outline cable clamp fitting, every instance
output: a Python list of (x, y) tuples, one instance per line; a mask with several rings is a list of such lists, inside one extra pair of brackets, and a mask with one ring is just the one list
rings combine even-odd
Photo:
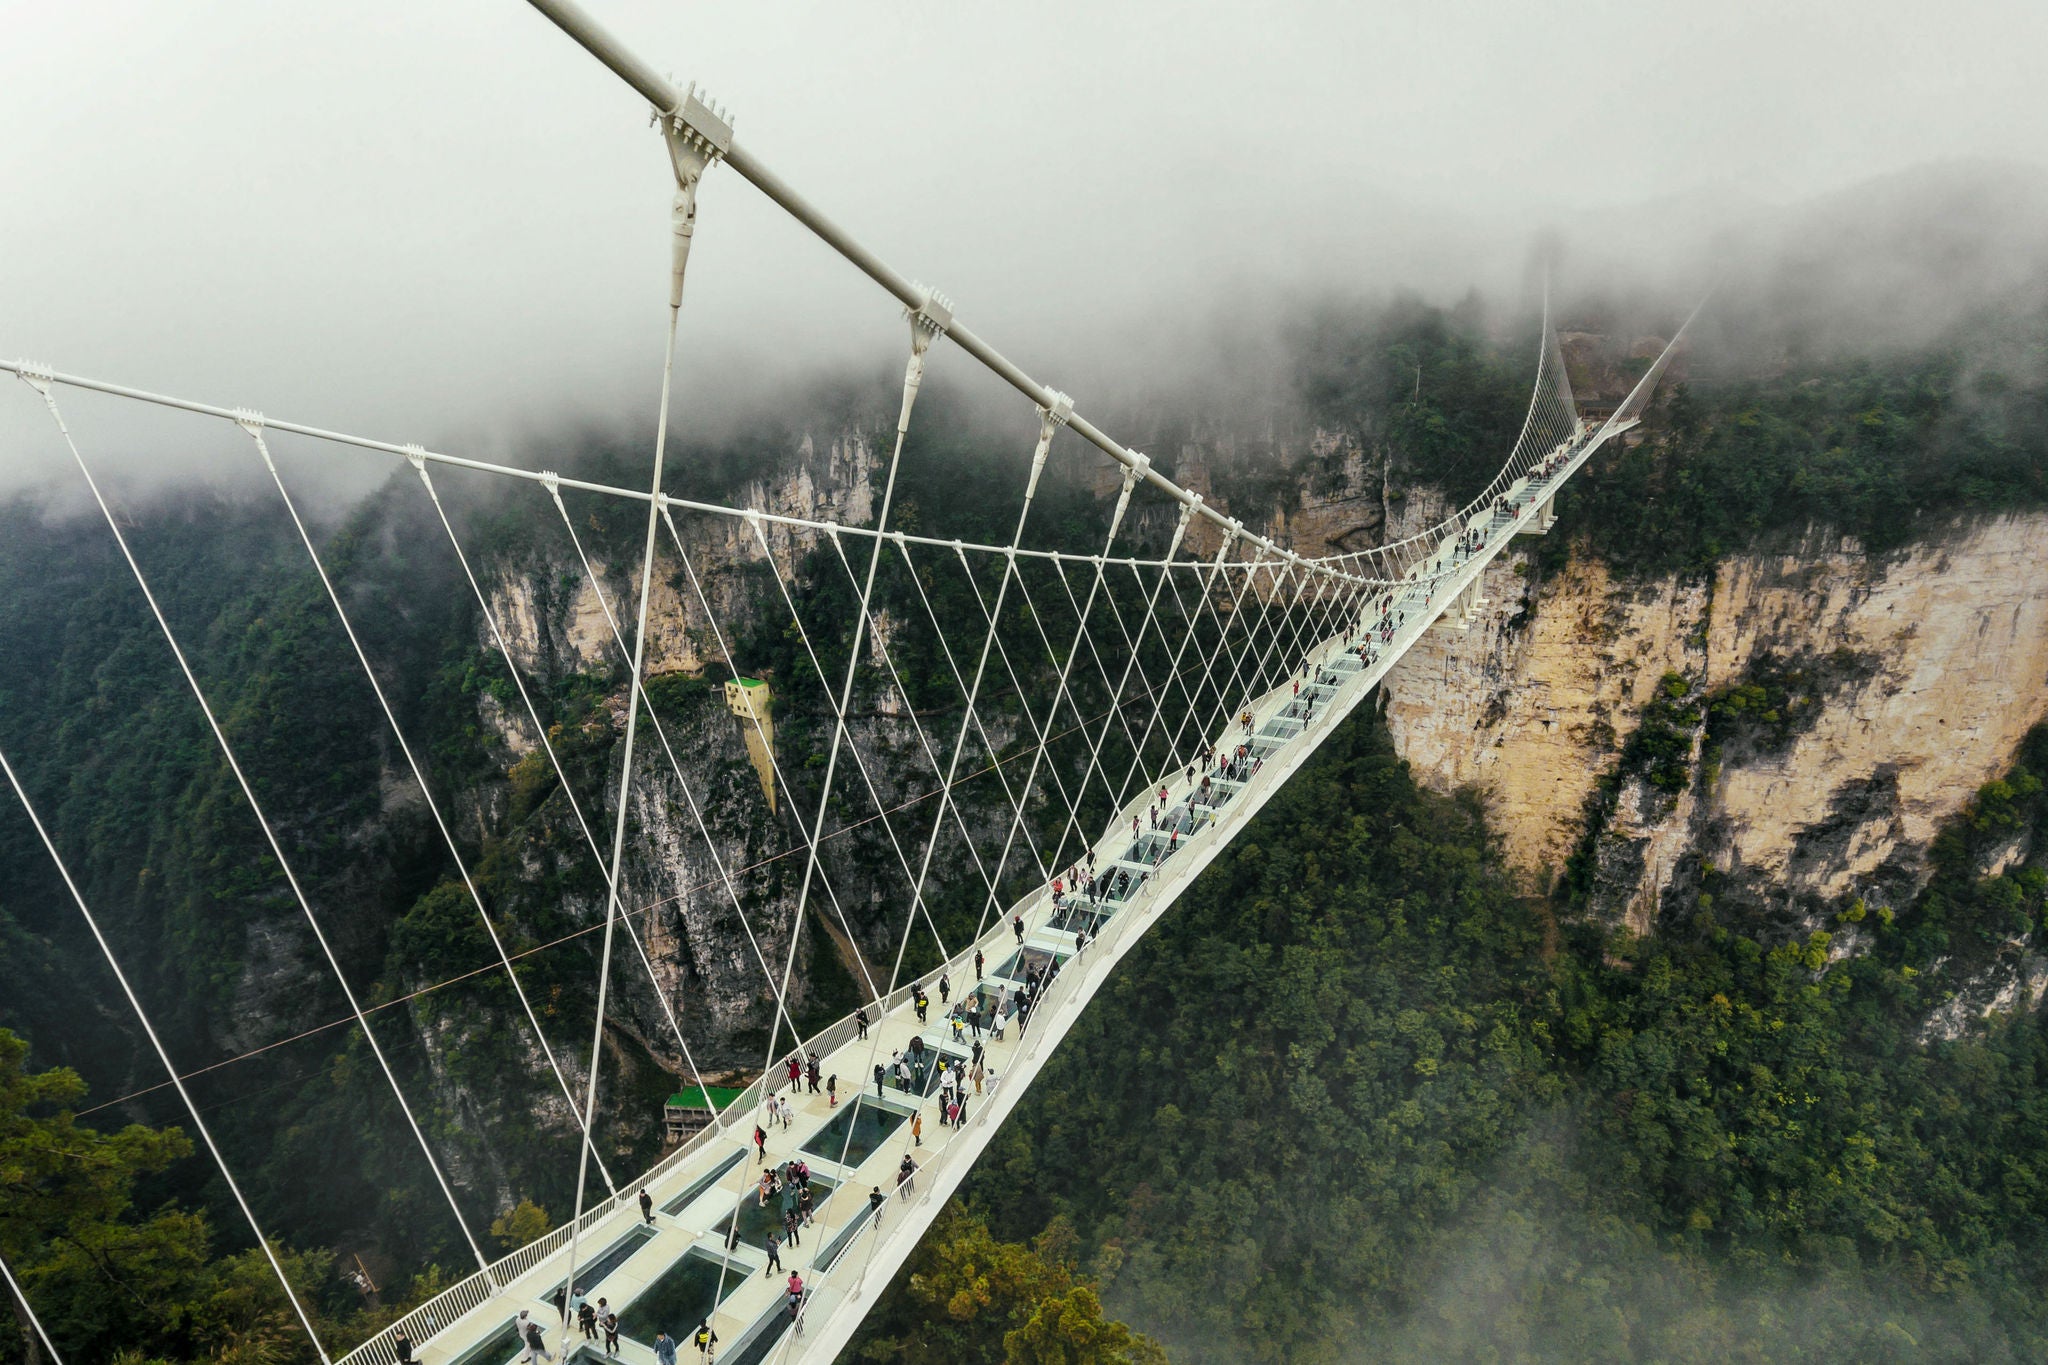
[(412, 466), (424, 479), (427, 475), (426, 466), (426, 452), (423, 446), (416, 443), (409, 443), (402, 447), (404, 455)]
[(560, 485), (559, 475), (555, 471), (549, 470), (541, 470), (538, 475), (538, 480), (554, 500), (560, 501), (559, 489)]
[(16, 376), (47, 398), (51, 397), (51, 390), (54, 383), (54, 370), (42, 362), (23, 360), (16, 363)]
[(918, 283), (912, 286), (921, 293), (921, 300), (916, 308), (906, 307), (903, 314), (910, 320), (913, 330), (913, 343), (921, 351), (932, 340), (945, 334), (953, 322), (953, 305), (951, 299), (941, 292)]
[(1046, 418), (1056, 425), (1065, 426), (1071, 419), (1074, 407), (1074, 400), (1068, 395), (1056, 389), (1049, 389), (1048, 393), (1051, 403), (1041, 408)]
[(670, 151), (678, 181), (694, 183), (710, 165), (725, 157), (733, 146), (733, 121), (730, 111), (717, 106), (692, 82), (685, 91), (681, 101), (672, 111), (650, 110), (650, 124), (661, 128)]
[(253, 437), (258, 436), (265, 428), (266, 422), (262, 413), (253, 409), (245, 408), (232, 409), (232, 418), (238, 426)]

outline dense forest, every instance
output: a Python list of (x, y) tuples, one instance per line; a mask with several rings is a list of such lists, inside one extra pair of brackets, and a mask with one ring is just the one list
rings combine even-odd
[[(1850, 899), (1796, 930), (1720, 899), (1711, 872), (1643, 939), (1589, 914), (1579, 879), (1534, 896), (1507, 874), (1477, 795), (1430, 795), (1400, 763), (1377, 716), (1357, 715), (1126, 961), (852, 1348), (855, 1358), (1041, 1362), (1411, 1359), (2029, 1359), (2048, 1353), (2043, 1247), (2048, 1040), (2032, 1012), (1938, 1037), (1930, 964), (1991, 954), (2042, 933), (2048, 732), (2039, 732), (1929, 851), (1933, 877), (1909, 904), (1884, 911)], [(203, 1061), (264, 1046), (262, 1069), (199, 1086), (310, 1313), (346, 1342), (471, 1265), (438, 1198), (405, 1149), (365, 1049), (287, 953), (247, 927), (292, 908), (102, 531), (18, 501), (0, 511), (0, 739), (47, 805), (90, 900), (124, 907), (116, 946), (153, 963), (143, 991), (161, 1023)], [(0, 1256), (21, 1276), (71, 1362), (310, 1360), (288, 1305), (210, 1165), (159, 1080), (24, 821), (0, 818), (0, 933), (10, 977), (0, 1008)], [(1720, 556), (1823, 524), (1880, 549), (1937, 534), (1953, 516), (2048, 504), (2048, 311), (2021, 298), (1904, 349), (1776, 353), (1744, 369), (1701, 342), (1636, 443), (1612, 446), (1568, 492), (1541, 556), (1592, 555), (1622, 574), (1706, 573)], [(390, 1028), (403, 1075), (486, 1096), (506, 1069), (529, 1065), (502, 1022), (515, 1007), (502, 981), (467, 981), (427, 1017), (410, 996), (488, 956), (421, 810), (384, 801), (394, 757), (340, 638), (307, 627), (324, 604), (273, 509), (199, 496), (153, 508), (134, 531), (263, 790), (286, 798), (307, 872), (356, 906), (337, 947)], [(567, 1032), (589, 1028), (588, 874), (522, 860), (564, 840), (559, 791), (533, 770), (498, 770), (479, 717), (512, 697), (422, 507), (396, 484), (321, 532), (437, 781), (478, 786), (464, 845), (490, 898), (516, 908), (522, 944), (567, 944), (522, 960), (522, 979)], [(1477, 309), (1404, 300), (1312, 311), (1285, 340), (1290, 388), (1263, 409), (1342, 440), (1284, 468), (1254, 439), (1208, 472), (1251, 518), (1301, 486), (1330, 487), (1357, 452), (1389, 496), (1481, 486), (1519, 423), (1529, 366), (1522, 335)], [(1019, 444), (934, 386), (900, 488), (901, 523), (1007, 540)], [(1623, 761), (1657, 782), (1681, 726), (1703, 721), (1711, 743), (1768, 742), (1798, 681), (1765, 671), (1723, 694), (1663, 696)], [(530, 1238), (574, 1196), (536, 1121), (499, 1114), (521, 1204), (497, 1208), (477, 1180), (469, 1222), (499, 1250)], [(797, 632), (756, 617), (734, 648), (778, 679), (778, 744), (808, 755), (823, 746), (822, 680)], [(546, 699), (577, 787), (601, 799), (615, 674), (555, 676)], [(804, 425), (792, 420), (681, 460), (674, 492), (712, 494), (771, 467)], [(1094, 548), (1100, 491), (1072, 476), (1047, 485), (1043, 542)], [(479, 555), (517, 561), (535, 514), (479, 498), (456, 512)], [(805, 959), (807, 1026), (855, 998), (854, 981), (827, 953)], [(675, 1079), (639, 1052), (606, 1102), (630, 1118)], [(940, 703), (941, 650), (904, 637), (912, 704)], [(715, 710), (714, 680), (668, 676), (652, 692), (676, 717)], [(1172, 415), (1145, 435), (1168, 470), (1215, 420)], [(819, 558), (804, 562), (816, 621), (847, 613), (844, 582)], [(400, 1269), (373, 1307), (342, 1273), (371, 1247)], [(849, 390), (820, 401), (821, 422), (857, 425), (891, 404)], [(450, 1062), (430, 1058), (423, 1036), (454, 1021), (466, 1042)], [(1588, 388), (1626, 384), (1632, 357), (1613, 353)], [(844, 666), (844, 634), (818, 630), (824, 674)], [(935, 581), (944, 612), (967, 616), (970, 587)], [(577, 467), (601, 476), (624, 457), (600, 445)], [(462, 1145), (476, 1126), (448, 1115), (434, 1138)], [(591, 511), (593, 541), (631, 537)]]
[(1923, 970), (1934, 956), (2042, 929), (2042, 860), (1981, 878), (1984, 851), (2044, 830), (2048, 726), (1938, 844), (1935, 879), (1912, 909), (1879, 926), (1871, 953), (1831, 962), (1826, 932), (1788, 941), (1718, 917), (1704, 894), (1680, 931), (1642, 940), (1513, 893), (1474, 802), (1420, 791), (1371, 716), (1339, 731), (1129, 960), (1061, 1048), (1056, 1065), (965, 1187), (963, 1217), (937, 1227), (872, 1330), (863, 1358), (893, 1360), (948, 1316), (968, 1338), (1022, 1309), (943, 1295), (963, 1255), (995, 1264), (993, 1237), (1053, 1244), (1121, 1315), (1158, 1333), (1176, 1361), (2037, 1359), (2048, 1346), (2042, 1295), (2048, 1223), (2048, 1028), (2030, 1012), (1954, 1042), (1927, 1042)]

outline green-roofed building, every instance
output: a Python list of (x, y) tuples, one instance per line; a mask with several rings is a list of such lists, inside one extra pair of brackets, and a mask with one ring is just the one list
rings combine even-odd
[(677, 1145), (711, 1123), (713, 1115), (729, 1107), (744, 1091), (738, 1088), (711, 1086), (691, 1086), (670, 1096), (665, 1105), (665, 1135), (668, 1143)]
[(741, 719), (750, 759), (757, 772), (771, 813), (775, 811), (777, 798), (772, 750), (773, 743), (772, 692), (766, 681), (757, 678), (739, 677), (725, 683), (725, 696), (730, 713)]

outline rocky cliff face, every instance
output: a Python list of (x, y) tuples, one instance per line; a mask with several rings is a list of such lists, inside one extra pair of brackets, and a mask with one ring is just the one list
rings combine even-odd
[(1765, 668), (1798, 675), (1787, 702), (1803, 712), (1796, 723), (1773, 714), (1774, 743), (1738, 735), (1712, 752), (1705, 723), (1691, 729), (1690, 779), (1673, 792), (1625, 773), (1595, 847), (1595, 904), (1644, 930), (1653, 926), (1665, 888), (1708, 867), (1737, 888), (1795, 911), (1858, 893), (1889, 904), (1922, 884), (1928, 842), (1979, 788), (2007, 767), (2022, 736), (2048, 712), (2048, 518), (2036, 514), (1953, 524), (1898, 554), (1877, 555), (1815, 535), (1778, 551), (1725, 558), (1711, 580), (1616, 584), (1596, 561), (1575, 553), (1564, 570), (1538, 582), (1527, 554), (1495, 566), (1487, 576), (1488, 608), (1467, 632), (1437, 631), (1397, 668), (1388, 690), (1388, 716), (1398, 744), (1424, 780), (1440, 787), (1472, 784), (1487, 792), (1510, 859), (1534, 885), (1555, 876), (1587, 833), (1587, 812), (1667, 673), (1686, 679), (1688, 699), (1720, 694)]
[[(658, 543), (648, 624), (646, 673), (659, 689), (660, 722), (640, 721), (621, 892), (638, 942), (620, 937), (608, 1019), (645, 1059), (681, 1080), (756, 1069), (781, 1004), (768, 983), (788, 980), (787, 1011), (816, 1028), (821, 977), (886, 989), (906, 899), (903, 857), (916, 859), (932, 818), (922, 805), (885, 822), (870, 819), (877, 804), (894, 808), (933, 785), (917, 721), (891, 689), (850, 718), (819, 875), (803, 898), (807, 834), (831, 718), (797, 712), (779, 726), (774, 751), (789, 806), (771, 811), (747, 754), (742, 724), (728, 712), (719, 689), (732, 671), (755, 672), (760, 661), (733, 656), (764, 624), (781, 634), (811, 588), (804, 559), (828, 540), (809, 528), (676, 511), (687, 564), (664, 527)], [(585, 783), (582, 822), (559, 788), (546, 799), (543, 833), (521, 836), (522, 884), (558, 888), (555, 904), (579, 925), (603, 922), (602, 865), (610, 845), (625, 719), (624, 662), (634, 624), (638, 558), (608, 556), (588, 537), (589, 574), (565, 536), (551, 552), (518, 554), (491, 565), (485, 581), (492, 617), (549, 725), (549, 694), (581, 676), (607, 689), (598, 747), (610, 750), (602, 782)], [(730, 492), (728, 502), (775, 514), (859, 524), (871, 521), (880, 473), (870, 437), (852, 430), (826, 441), (803, 436), (773, 468)], [(502, 691), (477, 693), (478, 716), (504, 770), (525, 763), (546, 781), (553, 768), (521, 700)], [(868, 636), (867, 663), (883, 675), (894, 661), (884, 652), (902, 625), (883, 613)], [(959, 798), (975, 828), (996, 820), (977, 789)], [(942, 895), (959, 871), (941, 861), (927, 891)], [(475, 647), (489, 655), (497, 649), (488, 621), (478, 620)], [(503, 815), (504, 802), (476, 801), (486, 826)], [(790, 960), (800, 898), (807, 927)], [(1008, 727), (990, 717), (991, 739), (1006, 743)], [(785, 1014), (778, 1033), (787, 1047), (794, 1024)]]
[[(1619, 580), (1583, 551), (1545, 572), (1530, 548), (1490, 568), (1484, 606), (1465, 631), (1437, 630), (1396, 669), (1384, 703), (1397, 744), (1425, 783), (1484, 790), (1510, 860), (1534, 891), (1549, 886), (1577, 853), (1589, 869), (1595, 909), (1651, 932), (1670, 889), (1697, 890), (1703, 876), (1803, 924), (1852, 894), (1896, 904), (1923, 882), (1927, 844), (1982, 784), (2006, 768), (2021, 735), (2048, 710), (2048, 576), (2038, 572), (2048, 515), (1951, 524), (1907, 551), (1879, 556), (1821, 536), (1724, 561), (1711, 579)], [(623, 944), (612, 1019), (647, 1064), (687, 1076), (672, 1014), (704, 1072), (756, 1065), (775, 1003), (765, 983), (786, 961), (802, 869), (799, 830), (767, 810), (736, 724), (708, 688), (726, 675), (720, 637), (697, 594), (711, 600), (728, 647), (747, 625), (788, 618), (769, 560), (801, 602), (800, 566), (816, 534), (738, 519), (678, 516), (692, 565), (687, 573), (664, 536), (650, 621), (650, 674), (689, 677), (696, 690), (638, 750), (626, 879), (651, 971)], [(1385, 457), (1347, 436), (1306, 428), (1249, 442), (1191, 438), (1174, 453), (1175, 476), (1225, 510), (1307, 554), (1330, 553), (1405, 535), (1444, 513), (1442, 492), (1398, 480)], [(532, 678), (618, 673), (620, 654), (603, 607), (566, 545), (553, 558), (500, 565), (489, 592), (516, 659)], [(834, 897), (815, 890), (790, 1005), (801, 1012), (823, 952), (855, 979), (889, 961), (903, 911), (896, 855), (878, 828), (824, 850)], [(870, 440), (850, 433), (828, 442), (807, 438), (731, 500), (775, 512), (861, 521), (872, 515), (877, 460)], [(930, 785), (913, 716), (885, 693), (852, 726), (866, 778), (845, 758), (840, 788), (855, 818), (871, 809), (866, 779), (893, 805)], [(1791, 682), (1766, 732), (1710, 726), (1705, 702), (1761, 675)], [(1663, 779), (1621, 765), (1646, 712), (1662, 696), (1687, 717)], [(538, 745), (530, 723), (486, 692), (478, 706), (511, 762)], [(1959, 1010), (2039, 996), (2048, 967), (1981, 982)], [(637, 564), (597, 562), (606, 598), (623, 628)], [(794, 724), (777, 742), (786, 771), (824, 744), (829, 733)], [(874, 670), (900, 623), (884, 619), (866, 652)], [(569, 908), (585, 923), (602, 918), (602, 896), (584, 893)], [(967, 818), (997, 840), (1005, 813), (989, 808)], [(1070, 468), (1106, 501), (1118, 482)], [(901, 837), (912, 853), (929, 830), (911, 815)], [(533, 881), (570, 883), (562, 866), (533, 866)], [(537, 858), (568, 859), (571, 829)], [(622, 693), (610, 705), (614, 732), (624, 720)], [(617, 791), (616, 753), (603, 789)], [(1189, 553), (1214, 551), (1194, 534)]]

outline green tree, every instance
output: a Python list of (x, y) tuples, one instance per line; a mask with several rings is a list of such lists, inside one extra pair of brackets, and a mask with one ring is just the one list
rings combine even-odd
[[(138, 1215), (133, 1206), (136, 1180), (163, 1171), (192, 1150), (180, 1131), (132, 1125), (108, 1134), (77, 1123), (71, 1108), (86, 1092), (81, 1078), (68, 1068), (32, 1073), (27, 1068), (28, 1044), (10, 1031), (0, 1030), (0, 1183), (7, 1214), (0, 1222), (0, 1247), (66, 1359), (89, 1342), (104, 1343), (170, 1328), (178, 1290), (206, 1263), (207, 1233), (204, 1218), (169, 1207)], [(30, 1365), (40, 1365), (44, 1355), (20, 1303), (12, 1303)]]
[[(308, 1365), (316, 1355), (267, 1257), (255, 1247), (213, 1260), (205, 1214), (168, 1205), (144, 1212), (134, 1207), (137, 1181), (161, 1174), (193, 1149), (180, 1130), (131, 1125), (109, 1134), (78, 1123), (70, 1107), (86, 1093), (83, 1083), (69, 1068), (30, 1072), (26, 1042), (0, 1029), (0, 1186), (7, 1216), (0, 1218), (0, 1248), (69, 1365), (150, 1360), (204, 1360), (223, 1365)], [(302, 1303), (313, 1309), (331, 1276), (332, 1254), (278, 1249), (278, 1256)], [(44, 1365), (45, 1355), (20, 1302), (12, 1302), (26, 1365)], [(315, 1321), (324, 1336), (347, 1324)]]
[(515, 1207), (497, 1217), (491, 1224), (490, 1232), (508, 1252), (529, 1244), (549, 1231), (552, 1225), (548, 1213), (528, 1199), (522, 1199)]
[(998, 1241), (983, 1221), (950, 1202), (926, 1234), (905, 1275), (886, 1294), (869, 1325), (859, 1358), (917, 1365), (951, 1365), (955, 1362), (1009, 1360), (1034, 1364), (1164, 1365), (1166, 1357), (1158, 1345), (1105, 1317), (1092, 1285), (1078, 1283), (1063, 1254), (1073, 1241), (1072, 1227), (1057, 1218), (1033, 1245)]
[(1082, 1284), (1066, 1294), (1042, 1300), (1026, 1324), (1006, 1334), (1004, 1344), (1009, 1365), (1166, 1365), (1166, 1352), (1156, 1341), (1132, 1331), (1126, 1324), (1106, 1318), (1096, 1291)]

